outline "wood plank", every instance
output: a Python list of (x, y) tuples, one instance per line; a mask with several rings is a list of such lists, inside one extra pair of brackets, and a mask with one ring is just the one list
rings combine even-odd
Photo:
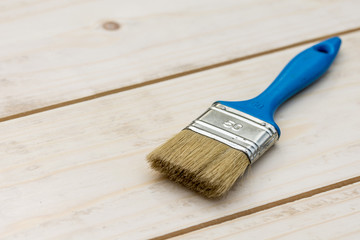
[(343, 36), (343, 46), (330, 71), (318, 82), (282, 107), (275, 116), (282, 131), (282, 137), (275, 147), (253, 166), (245, 178), (238, 182), (227, 197), (219, 200), (208, 200), (163, 178), (150, 170), (145, 160), (145, 155), (162, 142), (180, 130), (201, 113), (215, 100), (239, 100), (251, 97), (262, 91), (293, 56), (308, 46), (303, 46), (180, 78), (29, 116), (1, 123), (0, 130), (2, 137), (0, 141), (0, 239), (37, 239), (41, 238), (68, 239), (141, 239), (154, 237), (237, 212), (248, 209), (357, 176), (360, 165), (358, 158), (360, 145), (358, 117), (359, 93), (360, 89), (358, 59), (360, 52), (360, 32)]
[(327, 239), (360, 239), (360, 183), (356, 183), (351, 185), (297, 201), (261, 212), (211, 227), (207, 228), (178, 237), (173, 239), (274, 239)]
[[(328, 2), (307, 0), (303, 1), (229, 0), (171, 1), (157, 0), (149, 2), (144, 0), (128, 1), (106, 0), (27, 1), (17, 0), (3, 0), (0, 4), (0, 32), (3, 33), (0, 40), (0, 117), (3, 121), (7, 117), (45, 107), (55, 108), (67, 101), (82, 101), (88, 97), (96, 97), (122, 90), (128, 86), (166, 78), (216, 64), (224, 63), (262, 52), (290, 45), (359, 27), (360, 17), (358, 13), (360, 2), (355, 0), (341, 0)], [(115, 21), (121, 25), (117, 31), (107, 31), (102, 28), (102, 24), (108, 21)]]

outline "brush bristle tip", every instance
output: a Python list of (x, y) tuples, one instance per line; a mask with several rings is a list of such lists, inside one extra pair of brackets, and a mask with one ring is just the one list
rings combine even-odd
[(149, 154), (147, 158), (152, 168), (166, 175), (170, 179), (200, 193), (209, 198), (218, 198), (225, 194), (232, 186), (235, 182), (245, 171), (250, 163), (246, 154), (208, 137), (201, 135), (190, 130), (183, 130), (172, 138)]

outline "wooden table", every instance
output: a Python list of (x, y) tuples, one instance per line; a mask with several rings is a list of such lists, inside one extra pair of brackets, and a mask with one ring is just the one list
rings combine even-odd
[[(173, 237), (180, 239), (360, 239), (360, 42), (360, 0), (322, 1), (318, 0), (270, 1), (260, 0), (182, 1), (50, 0), (2, 0), (0, 4), (0, 119), (0, 172), (0, 239), (167, 239)], [(144, 157), (155, 147), (179, 131), (200, 114), (215, 100), (243, 100), (256, 95), (268, 85), (292, 57), (305, 48), (323, 39), (339, 35), (344, 43), (330, 71), (315, 84), (292, 99), (277, 112), (276, 119), (282, 130), (282, 137), (275, 147), (253, 166), (223, 199), (208, 200), (164, 178), (149, 168)]]

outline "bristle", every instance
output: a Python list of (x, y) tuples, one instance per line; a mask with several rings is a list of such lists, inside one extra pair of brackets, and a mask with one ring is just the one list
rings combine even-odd
[(207, 197), (212, 198), (220, 197), (229, 190), (236, 180), (243, 174), (250, 163), (246, 154), (241, 151), (232, 148), (222, 143), (210, 138), (194, 132), (190, 130), (183, 130), (172, 138), (149, 154), (147, 158), (153, 168), (158, 171), (166, 175), (172, 180), (180, 183), (202, 194)]

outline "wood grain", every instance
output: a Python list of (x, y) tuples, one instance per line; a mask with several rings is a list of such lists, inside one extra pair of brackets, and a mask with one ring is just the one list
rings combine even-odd
[[(0, 32), (2, 32), (0, 44), (0, 118), (4, 120), (54, 108), (129, 89), (128, 87), (143, 83), (151, 83), (161, 80), (165, 80), (223, 63), (237, 61), (243, 58), (305, 41), (359, 28), (360, 16), (358, 12), (360, 2), (355, 0), (321, 1), (308, 0), (304, 1), (268, 1), (264, 0), (250, 1), (219, 0), (205, 1), (170, 1), (158, 0), (149, 2), (144, 0), (128, 1), (104, 0), (27, 1), (17, 0), (3, 0), (0, 4)], [(109, 31), (103, 27), (108, 22), (119, 24), (118, 28)]]
[(270, 239), (325, 239), (360, 239), (360, 183), (354, 184), (294, 202), (241, 218), (228, 222), (187, 234), (174, 239)]
[(318, 194), (333, 190), (339, 188), (352, 184), (360, 182), (360, 176), (358, 176), (328, 185), (317, 188), (281, 199), (271, 202), (238, 212), (228, 215), (195, 225), (188, 227), (184, 229), (180, 229), (170, 233), (155, 237), (150, 239), (155, 240), (161, 240), (168, 239), (182, 235), (199, 230), (205, 228), (223, 223), (246, 216), (266, 210), (306, 198), (308, 198)]
[(360, 165), (358, 158), (360, 147), (358, 116), (360, 84), (358, 80), (358, 57), (360, 53), (360, 32), (343, 36), (343, 46), (330, 71), (314, 85), (294, 98), (280, 109), (276, 116), (279, 125), (282, 129), (282, 137), (277, 145), (252, 167), (245, 178), (238, 182), (227, 197), (219, 200), (207, 200), (165, 179), (150, 170), (144, 156), (156, 146), (180, 130), (209, 106), (214, 100), (239, 100), (251, 97), (262, 91), (292, 57), (309, 45), (302, 46), (180, 78), (37, 114), (1, 123), (0, 130), (2, 137), (0, 141), (0, 239), (145, 239), (158, 236), (194, 225), (281, 199), (357, 176)]

